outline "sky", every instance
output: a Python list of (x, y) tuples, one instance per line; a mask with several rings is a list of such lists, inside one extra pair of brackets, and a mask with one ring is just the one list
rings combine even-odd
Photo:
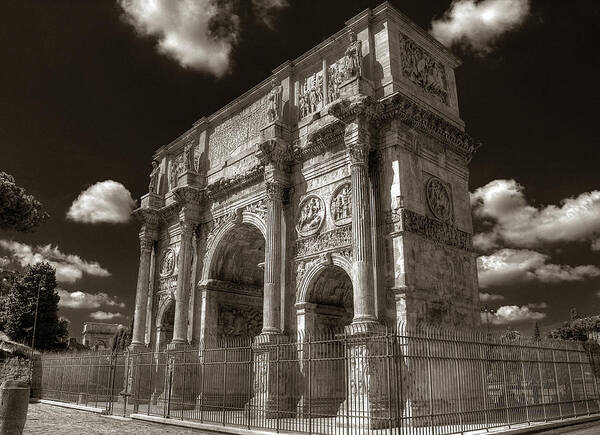
[[(147, 191), (152, 152), (267, 77), (276, 66), (297, 57), (343, 27), (345, 20), (381, 1), (357, 0), (179, 0), (65, 0), (43, 1), (2, 1), (0, 92), (0, 167), (43, 203), (52, 218), (33, 234), (0, 233), (0, 264), (24, 266), (45, 259), (56, 266), (61, 298), (60, 313), (71, 321), (71, 336), (80, 337), (82, 322), (97, 320), (129, 324), (133, 312), (139, 252), (138, 225), (128, 217), (137, 199)], [(482, 302), (497, 310), (489, 319), (497, 329), (516, 328), (528, 335), (536, 320), (544, 333), (567, 318), (572, 307), (585, 316), (600, 313), (600, 186), (597, 123), (600, 67), (597, 41), (600, 4), (595, 0), (442, 0), (396, 0), (390, 2), (464, 60), (456, 72), (460, 110), (468, 132), (484, 143), (469, 166)]]

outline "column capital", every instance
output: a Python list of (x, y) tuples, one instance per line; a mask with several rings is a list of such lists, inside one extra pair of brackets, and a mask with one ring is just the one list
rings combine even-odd
[(369, 159), (370, 145), (370, 133), (368, 127), (363, 124), (365, 123), (353, 122), (345, 126), (344, 140), (346, 147), (349, 160), (351, 165), (356, 164), (367, 164)]
[(158, 228), (160, 221), (160, 215), (158, 209), (152, 208), (138, 208), (132, 212), (132, 216), (139, 222), (141, 223), (142, 227), (153, 228)]
[(283, 202), (286, 196), (286, 192), (288, 187), (285, 183), (278, 181), (265, 181), (266, 196), (267, 200), (274, 200), (278, 201)]
[(264, 164), (267, 170), (270, 168), (275, 169), (284, 170), (291, 160), (291, 158), (287, 144), (282, 139), (275, 138), (262, 141), (258, 146), (257, 158)]
[(205, 199), (205, 191), (194, 187), (188, 186), (182, 186), (174, 189), (173, 192), (176, 202), (182, 207), (199, 206)]

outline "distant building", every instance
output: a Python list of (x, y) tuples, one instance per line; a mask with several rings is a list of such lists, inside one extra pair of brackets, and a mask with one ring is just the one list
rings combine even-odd
[(103, 349), (111, 349), (113, 337), (114, 336), (120, 324), (113, 324), (94, 322), (85, 322), (83, 327), (82, 340), (83, 345), (96, 350)]

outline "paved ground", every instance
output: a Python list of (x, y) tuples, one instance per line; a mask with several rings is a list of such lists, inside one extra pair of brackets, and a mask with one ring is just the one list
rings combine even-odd
[(600, 434), (600, 422), (595, 422), (591, 423), (583, 424), (572, 427), (568, 427), (539, 432), (537, 434), (544, 435), (596, 435)]
[(188, 435), (208, 434), (206, 432), (158, 424), (147, 423), (133, 420), (126, 420), (113, 418), (90, 412), (71, 409), (39, 403), (29, 405), (27, 421), (25, 427), (24, 434), (50, 434), (54, 435), (93, 434), (168, 434), (173, 435), (178, 434)]

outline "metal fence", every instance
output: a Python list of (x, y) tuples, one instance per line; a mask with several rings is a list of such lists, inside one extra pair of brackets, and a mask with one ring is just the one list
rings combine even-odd
[(111, 413), (138, 413), (168, 418), (277, 431), (325, 434), (389, 433), (400, 434), (448, 434), (515, 424), (554, 420), (600, 412), (599, 377), (600, 355), (594, 346), (576, 342), (504, 340), (483, 334), (422, 326), (414, 329), (348, 328), (339, 332), (291, 339), (285, 337), (227, 338), (205, 340), (197, 349), (178, 349), (159, 352), (128, 352), (123, 355), (100, 354), (75, 356), (46, 355), (41, 358), (42, 397), (103, 407)]

